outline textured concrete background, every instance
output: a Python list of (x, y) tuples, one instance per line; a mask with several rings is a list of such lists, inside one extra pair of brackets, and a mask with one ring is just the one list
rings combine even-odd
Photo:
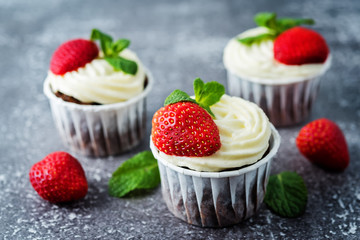
[[(359, 82), (360, 44), (360, 2), (356, 0), (253, 1), (145, 1), (96, 1), (39, 1), (0, 0), (0, 95), (1, 99), (0, 130), (0, 239), (7, 239), (235, 239), (240, 238), (265, 239), (360, 239), (360, 234), (360, 135), (360, 86)], [(77, 156), (84, 167), (89, 181), (89, 191), (85, 199), (70, 205), (54, 205), (42, 200), (35, 192), (28, 181), (28, 172), (31, 166), (49, 153), (58, 150), (67, 150), (61, 143), (52, 120), (48, 102), (42, 92), (42, 85), (47, 73), (50, 57), (59, 44), (72, 38), (89, 37), (91, 29), (95, 27), (118, 38), (123, 37), (131, 39), (131, 49), (135, 50), (146, 66), (152, 71), (157, 83), (148, 101), (148, 131), (150, 135), (150, 120), (154, 112), (161, 106), (164, 99), (175, 87), (191, 92), (193, 78), (200, 77), (206, 81), (215, 80), (225, 84), (226, 75), (222, 62), (222, 51), (228, 40), (240, 32), (254, 26), (252, 16), (259, 11), (276, 11), (281, 16), (312, 17), (318, 22), (315, 28), (326, 38), (333, 54), (333, 66), (323, 79), (319, 97), (309, 121), (322, 117), (327, 117), (337, 122), (346, 135), (351, 157), (351, 163), (347, 170), (338, 174), (326, 172), (312, 165), (299, 154), (294, 141), (301, 126), (279, 130), (283, 140), (279, 155), (272, 166), (272, 174), (287, 170), (296, 171), (303, 177), (308, 188), (309, 199), (306, 213), (301, 218), (287, 219), (276, 216), (263, 204), (257, 215), (237, 226), (221, 229), (204, 229), (186, 224), (171, 215), (162, 200), (160, 187), (144, 194), (121, 199), (111, 198), (107, 193), (107, 182), (113, 171), (125, 160), (137, 152), (148, 149), (148, 139), (131, 152), (110, 159), (89, 159)]]

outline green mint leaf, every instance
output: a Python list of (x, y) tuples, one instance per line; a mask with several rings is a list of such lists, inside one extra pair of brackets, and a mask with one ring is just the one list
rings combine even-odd
[(116, 56), (123, 50), (126, 48), (130, 45), (130, 41), (127, 39), (120, 39), (118, 40), (114, 43), (112, 45), (112, 49)]
[(154, 188), (158, 186), (160, 182), (160, 173), (159, 173), (157, 161), (154, 157), (150, 151), (145, 151), (138, 154), (124, 162), (112, 175), (110, 179), (108, 184), (109, 194), (115, 197), (122, 197), (132, 191), (136, 189), (147, 189)]
[(175, 90), (165, 99), (164, 106), (172, 104), (183, 101), (187, 101), (195, 103), (197, 102), (193, 99), (186, 93), (182, 91), (177, 89), (178, 90)]
[(253, 37), (249, 37), (238, 39), (239, 42), (248, 46), (253, 45), (251, 44), (259, 43), (265, 40), (271, 40), (275, 38), (276, 37), (275, 34), (269, 33), (265, 33)]
[(257, 25), (260, 26), (266, 27), (271, 29), (275, 29), (276, 27), (276, 13), (272, 13), (264, 12), (263, 13), (259, 13), (255, 15), (254, 20)]
[(129, 60), (119, 56), (120, 52), (129, 46), (130, 41), (126, 39), (120, 39), (115, 42), (114, 43), (112, 37), (104, 33), (97, 29), (93, 29), (90, 38), (92, 41), (99, 40), (101, 48), (104, 54), (104, 59), (118, 71), (122, 71), (129, 74), (136, 75), (138, 67), (136, 62)]
[(98, 40), (104, 39), (103, 40), (111, 42), (113, 41), (112, 37), (104, 33), (97, 29), (92, 29), (91, 35), (90, 39), (93, 41)]
[(104, 58), (107, 62), (113, 66), (115, 70), (122, 71), (129, 74), (134, 75), (136, 74), (138, 67), (136, 63), (136, 62), (118, 56), (116, 57), (106, 57)]
[(97, 29), (93, 29), (91, 33), (91, 35), (90, 39), (93, 41), (98, 40), (100, 41), (100, 45), (103, 52), (104, 52), (105, 56), (113, 54), (112, 53), (112, 48), (111, 50), (112, 41), (113, 41), (112, 37), (106, 34), (101, 32), (101, 31)]
[(111, 42), (105, 41), (107, 42), (103, 42), (104, 47), (103, 50), (105, 56), (113, 56), (114, 54), (112, 47), (112, 42)]
[(198, 96), (202, 95), (202, 92), (205, 84), (204, 83), (200, 78), (196, 78), (193, 83), (193, 87), (195, 96), (195, 100), (197, 95)]
[(311, 25), (315, 24), (315, 21), (312, 19), (291, 18), (281, 18), (277, 20), (276, 21), (276, 22), (278, 30), (280, 33), (293, 27), (305, 24), (306, 25)]
[(199, 78), (194, 80), (193, 86), (194, 86), (195, 99), (191, 98), (188, 94), (180, 90), (175, 90), (165, 99), (164, 106), (175, 103), (183, 101), (187, 101), (192, 102), (197, 104), (203, 108), (213, 117), (215, 116), (209, 107), (219, 101), (223, 94), (225, 94), (225, 89), (223, 85), (215, 81), (205, 83)]
[(270, 176), (264, 201), (272, 211), (281, 216), (286, 217), (296, 217), (300, 216), (305, 212), (307, 201), (307, 189), (303, 180), (301, 176), (294, 172), (286, 171), (276, 175)]
[(316, 22), (312, 19), (290, 18), (283, 18), (277, 19), (276, 13), (262, 12), (264, 13), (259, 13), (255, 15), (254, 19), (255, 23), (259, 26), (265, 27), (269, 29), (269, 33), (260, 34), (256, 36), (249, 37), (238, 39), (237, 40), (241, 43), (248, 46), (265, 40), (274, 39), (283, 32), (293, 27), (304, 24), (311, 25)]
[(210, 107), (211, 106), (219, 101), (221, 97), (225, 94), (225, 89), (223, 85), (215, 81), (208, 82), (204, 84), (204, 82), (199, 78), (198, 78), (194, 80), (194, 85), (195, 101), (201, 106), (204, 108)]

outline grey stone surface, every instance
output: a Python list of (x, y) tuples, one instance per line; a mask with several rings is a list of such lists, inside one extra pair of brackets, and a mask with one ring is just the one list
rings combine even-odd
[[(207, 1), (130, 1), (40, 1), (0, 0), (0, 95), (1, 99), (0, 132), (0, 239), (240, 239), (360, 239), (360, 233), (360, 135), (360, 86), (359, 82), (360, 44), (360, 2), (356, 0), (333, 1), (329, 0), (276, 1)], [(131, 49), (135, 50), (148, 68), (152, 71), (157, 83), (148, 101), (148, 116), (147, 131), (149, 135), (152, 114), (161, 106), (164, 99), (175, 87), (191, 92), (193, 78), (200, 77), (206, 81), (215, 80), (225, 84), (226, 75), (222, 62), (222, 51), (228, 40), (240, 32), (253, 26), (252, 16), (259, 11), (276, 11), (281, 16), (314, 17), (317, 22), (315, 29), (321, 32), (329, 43), (333, 56), (333, 66), (323, 79), (319, 97), (308, 121), (322, 117), (327, 117), (337, 122), (346, 135), (351, 157), (350, 166), (342, 173), (330, 173), (314, 166), (299, 154), (294, 141), (298, 131), (302, 125), (281, 129), (282, 143), (279, 154), (272, 167), (273, 174), (286, 170), (296, 171), (304, 178), (309, 194), (307, 210), (303, 216), (295, 219), (283, 218), (273, 215), (264, 203), (256, 216), (234, 227), (219, 229), (205, 229), (189, 225), (172, 216), (162, 200), (160, 187), (144, 194), (120, 199), (110, 197), (107, 192), (107, 182), (113, 171), (125, 160), (137, 152), (148, 149), (148, 138), (134, 150), (120, 156), (107, 159), (91, 159), (76, 155), (84, 167), (89, 183), (89, 191), (85, 199), (73, 204), (55, 205), (42, 200), (31, 187), (28, 177), (30, 167), (49, 153), (58, 150), (67, 150), (62, 144), (53, 123), (48, 102), (42, 92), (42, 85), (47, 73), (50, 57), (58, 45), (71, 38), (88, 37), (92, 28), (96, 27), (118, 38), (124, 37), (132, 40)]]

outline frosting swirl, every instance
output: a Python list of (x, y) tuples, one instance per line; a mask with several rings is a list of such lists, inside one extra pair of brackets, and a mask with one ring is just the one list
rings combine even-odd
[(258, 27), (256, 28), (250, 29), (240, 34), (236, 37), (230, 40), (224, 51), (223, 59), (226, 69), (240, 77), (256, 78), (274, 80), (280, 80), (284, 81), (290, 78), (301, 78), (319, 75), (326, 70), (330, 63), (330, 58), (329, 56), (325, 63), (294, 65), (287, 65), (277, 62), (274, 57), (273, 48), (273, 40), (266, 40), (248, 46), (240, 43), (236, 39), (253, 36), (269, 32), (269, 29), (262, 27)]
[(75, 71), (68, 72), (63, 75), (56, 75), (49, 71), (47, 78), (49, 81), (53, 92), (59, 91), (65, 94), (73, 97), (83, 102), (96, 102), (102, 104), (110, 104), (125, 101), (134, 97), (141, 93), (144, 89), (145, 73), (144, 67), (134, 52), (128, 49), (124, 49), (119, 55), (125, 58), (134, 61), (138, 64), (138, 69), (136, 75), (127, 74), (121, 71), (115, 71), (113, 67), (104, 59), (97, 58)]
[(215, 116), (214, 120), (219, 129), (221, 143), (221, 147), (214, 155), (203, 157), (187, 157), (168, 155), (162, 152), (158, 152), (161, 158), (175, 165), (189, 168), (198, 171), (210, 171), (214, 172), (229, 169), (236, 168), (251, 164), (261, 159), (268, 148), (271, 131), (269, 120), (263, 111), (255, 104), (237, 97), (231, 97), (227, 95), (223, 95), (219, 102), (210, 107)]

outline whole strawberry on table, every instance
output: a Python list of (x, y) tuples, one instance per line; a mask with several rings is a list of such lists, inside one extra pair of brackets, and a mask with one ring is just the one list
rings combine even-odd
[(55, 203), (70, 202), (84, 198), (88, 190), (88, 185), (84, 170), (76, 158), (65, 152), (53, 152), (45, 157), (44, 159), (34, 164), (29, 173), (30, 182), (38, 194), (44, 199), (50, 202)]
[(350, 159), (347, 145), (346, 140), (340, 128), (334, 122), (326, 118), (322, 118), (311, 122), (303, 127), (300, 131), (296, 139), (296, 144), (299, 150), (308, 160), (317, 165), (325, 169), (333, 171), (342, 171), (348, 167)]

